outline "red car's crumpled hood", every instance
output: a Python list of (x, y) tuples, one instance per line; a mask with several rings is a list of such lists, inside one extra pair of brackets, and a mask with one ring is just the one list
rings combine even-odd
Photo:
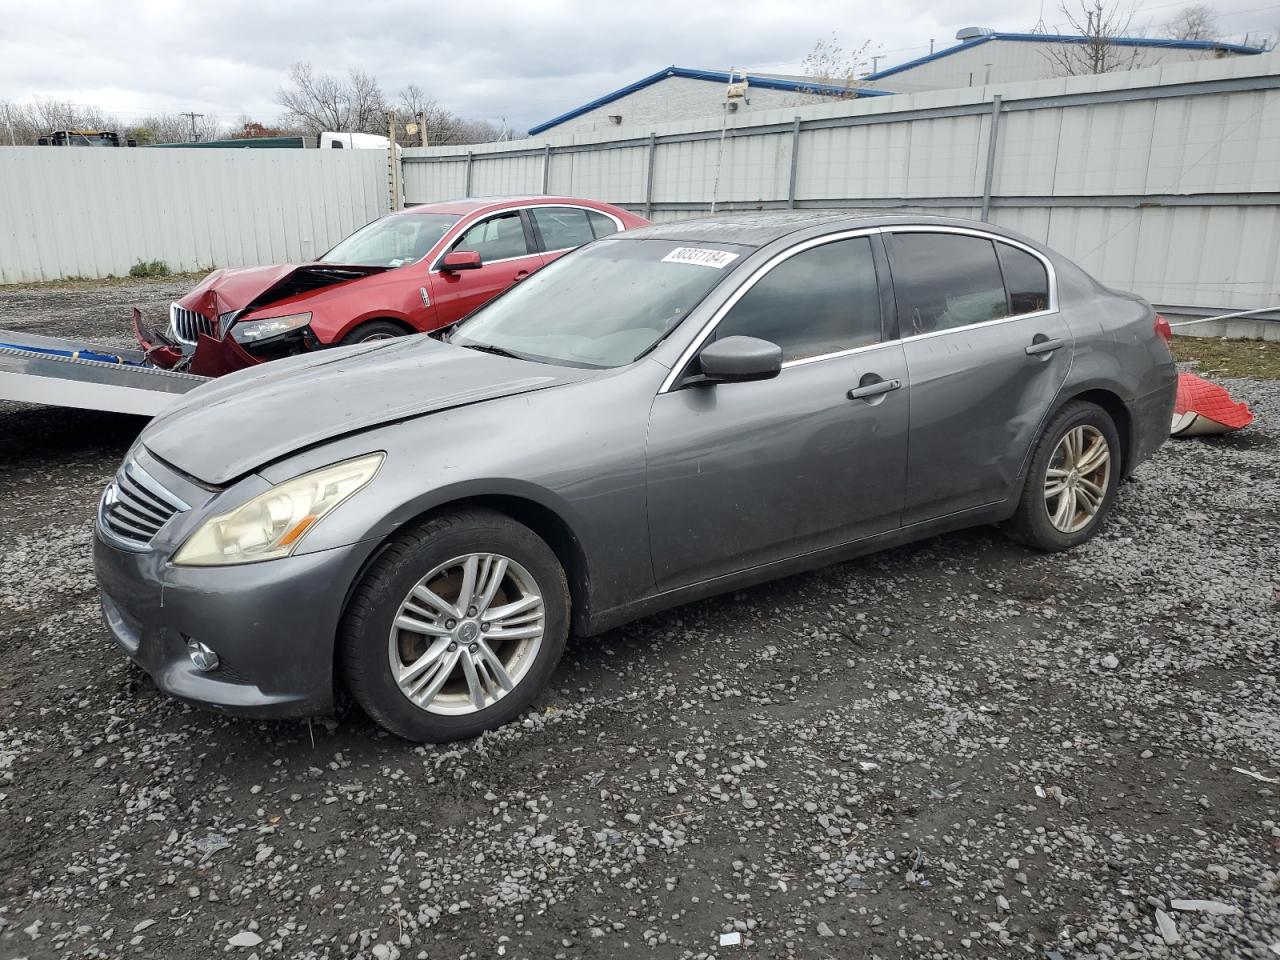
[(207, 316), (216, 317), (228, 312), (253, 309), (323, 287), (358, 279), (386, 271), (386, 267), (314, 263), (219, 269), (208, 275), (188, 294), (179, 301), (182, 306), (199, 311)]

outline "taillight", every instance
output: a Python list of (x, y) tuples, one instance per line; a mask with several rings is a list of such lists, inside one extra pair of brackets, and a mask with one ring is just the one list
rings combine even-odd
[(1161, 337), (1167, 344), (1171, 342), (1173, 335), (1172, 327), (1169, 323), (1162, 315), (1156, 314), (1154, 322), (1154, 329), (1157, 335)]

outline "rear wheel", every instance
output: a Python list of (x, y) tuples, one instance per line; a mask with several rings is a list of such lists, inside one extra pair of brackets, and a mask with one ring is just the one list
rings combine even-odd
[(437, 517), (394, 539), (365, 574), (350, 602), (340, 632), (343, 671), (350, 691), (372, 719), (390, 731), (411, 740), (439, 742), (472, 737), (518, 717), (548, 681), (563, 651), (568, 631), (570, 601), (566, 578), (554, 553), (536, 534), (502, 514), (485, 510), (464, 510)]
[(360, 325), (345, 335), (339, 343), (343, 346), (384, 340), (406, 335), (405, 329), (395, 322), (386, 320), (373, 320)]
[(1016, 514), (1005, 525), (1006, 532), (1015, 540), (1046, 551), (1061, 551), (1085, 542), (1097, 532), (1113, 504), (1120, 471), (1120, 448), (1118, 434), (1110, 415), (1094, 404), (1078, 400), (1067, 405), (1052, 420), (1041, 437), (1031, 461), (1025, 486)]

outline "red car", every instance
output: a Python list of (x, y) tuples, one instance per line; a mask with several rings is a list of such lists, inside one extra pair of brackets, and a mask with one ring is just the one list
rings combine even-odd
[(377, 219), (346, 238), (313, 263), (215, 270), (171, 308), (166, 331), (147, 329), (138, 310), (134, 311), (135, 332), (154, 363), (213, 377), (254, 364), (328, 346), (352, 344), (433, 330), (454, 322), (563, 253), (603, 236), (648, 223), (645, 219), (609, 204), (583, 199), (535, 196), (460, 200), (418, 206)]

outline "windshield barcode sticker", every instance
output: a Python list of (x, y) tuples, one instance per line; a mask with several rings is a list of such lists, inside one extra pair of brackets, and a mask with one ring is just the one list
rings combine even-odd
[(738, 258), (738, 254), (708, 248), (680, 247), (672, 251), (662, 258), (662, 262), (686, 263), (718, 269), (722, 269), (734, 260)]

